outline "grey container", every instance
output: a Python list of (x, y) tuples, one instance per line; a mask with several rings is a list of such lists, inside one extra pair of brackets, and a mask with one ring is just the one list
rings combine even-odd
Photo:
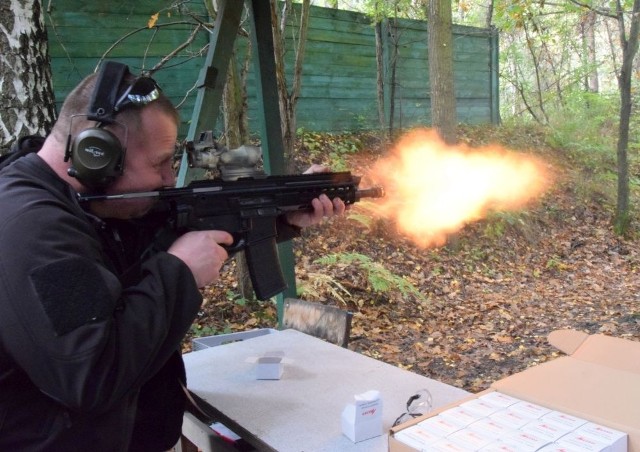
[(263, 328), (261, 329), (257, 329), (240, 332), (225, 334), (197, 338), (192, 340), (192, 348), (193, 352), (234, 342), (246, 340), (252, 338), (275, 333), (279, 331), (271, 328)]

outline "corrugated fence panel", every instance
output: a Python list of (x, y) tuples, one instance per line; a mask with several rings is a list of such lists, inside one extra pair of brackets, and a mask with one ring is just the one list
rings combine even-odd
[[(47, 21), (53, 76), (54, 89), (58, 108), (71, 89), (85, 76), (94, 71), (101, 58), (113, 59), (129, 65), (133, 73), (152, 68), (165, 56), (187, 41), (194, 28), (193, 21), (169, 8), (173, 2), (165, 0), (90, 2), (75, 0), (61, 0), (53, 3)], [(191, 117), (195, 100), (194, 86), (205, 58), (197, 56), (208, 41), (207, 33), (199, 33), (195, 40), (164, 67), (153, 75), (163, 90), (180, 109), (182, 124), (180, 129), (181, 135), (186, 134), (187, 124)], [(195, 2), (190, 4), (190, 10), (206, 22), (207, 16), (202, 3)], [(146, 28), (151, 16), (158, 13), (157, 28)]]
[[(425, 22), (403, 19), (397, 21), (397, 31), (390, 22), (386, 22), (385, 46), (386, 58), (390, 60), (395, 50), (398, 55), (396, 70), (394, 123), (401, 128), (421, 124), (430, 124), (430, 93), (428, 58), (428, 28)], [(490, 30), (469, 27), (453, 26), (454, 83), (458, 121), (462, 123), (492, 123), (492, 104), (497, 101), (498, 92), (492, 89), (492, 81), (491, 67), (496, 67), (491, 65), (492, 51), (492, 34)], [(390, 74), (385, 78), (390, 85)]]
[[(52, 4), (47, 20), (56, 98), (60, 103), (82, 77), (93, 71), (101, 57), (116, 59), (130, 65), (134, 71), (150, 68), (188, 39), (194, 28), (194, 20), (170, 7), (174, 2), (167, 0), (88, 2), (77, 0), (58, 0)], [(367, 16), (357, 13), (312, 6), (302, 78), (302, 87), (297, 109), (297, 127), (319, 131), (337, 131), (379, 128), (377, 105), (375, 30)], [(458, 118), (460, 122), (479, 123), (496, 121), (491, 112), (497, 111), (497, 79), (495, 73), (497, 40), (491, 30), (454, 26), (454, 71)], [(398, 55), (395, 91), (395, 125), (402, 127), (430, 123), (430, 91), (428, 71), (427, 24), (419, 21), (400, 20), (394, 36), (398, 36)], [(195, 102), (195, 84), (204, 61), (201, 51), (208, 43), (208, 33), (200, 32), (193, 42), (154, 76), (171, 99), (179, 105), (183, 122), (180, 134), (185, 135)], [(290, 84), (300, 5), (295, 4), (287, 28), (287, 69)], [(256, 118), (253, 76), (251, 69), (248, 80), (249, 118)], [(385, 67), (389, 71), (393, 42), (388, 33), (391, 25), (385, 23), (384, 55), (387, 60)], [(205, 9), (200, 2), (191, 2), (189, 10), (207, 22)], [(157, 12), (159, 28), (146, 28), (150, 17)], [(240, 58), (246, 43), (245, 39), (236, 39)], [(385, 90), (390, 90), (390, 74), (385, 73)], [(251, 130), (260, 130), (255, 120), (250, 120)]]
[(313, 130), (351, 130), (363, 128), (375, 128), (377, 124), (376, 87), (376, 65), (375, 32), (368, 18), (360, 14), (321, 8), (312, 8), (311, 13), (304, 65), (301, 96), (298, 106), (298, 125)]

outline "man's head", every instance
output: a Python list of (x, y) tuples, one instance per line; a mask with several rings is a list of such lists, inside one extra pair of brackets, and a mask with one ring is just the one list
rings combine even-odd
[[(41, 152), (43, 158), (66, 180), (79, 192), (100, 191), (109, 194), (154, 190), (175, 184), (175, 177), (172, 166), (179, 119), (177, 111), (165, 95), (158, 91), (157, 97), (144, 99), (140, 103), (125, 101), (126, 105), (115, 111), (113, 116), (104, 121), (96, 121), (96, 105), (93, 101), (96, 93), (105, 92), (103, 84), (111, 82), (108, 77), (101, 80), (100, 74), (94, 74), (84, 79), (69, 95), (62, 107), (57, 121)], [(134, 201), (112, 201), (96, 204), (92, 208), (99, 216), (125, 218), (138, 216), (147, 211), (151, 203), (147, 200)], [(114, 104), (140, 79), (129, 74), (127, 70), (120, 81), (114, 78), (113, 83), (121, 85), (110, 92)], [(119, 158), (117, 152), (121, 151), (121, 169), (117, 164), (104, 176), (101, 159)], [(114, 148), (114, 154), (103, 155), (103, 149)], [(90, 163), (85, 163), (78, 152), (86, 153)], [(92, 164), (94, 155), (98, 161), (95, 171)], [(108, 141), (103, 146), (105, 136)], [(94, 145), (94, 137), (99, 145)], [(83, 172), (78, 167), (89, 170)]]

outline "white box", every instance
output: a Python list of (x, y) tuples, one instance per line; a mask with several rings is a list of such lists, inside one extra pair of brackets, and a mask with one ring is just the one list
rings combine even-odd
[(531, 421), (531, 419), (521, 412), (512, 410), (509, 406), (508, 408), (498, 411), (492, 414), (489, 418), (504, 424), (511, 425), (513, 429), (517, 429), (522, 427)]
[(469, 452), (469, 450), (462, 445), (459, 444), (454, 441), (445, 438), (441, 440), (430, 445), (428, 451), (431, 452)]
[(469, 428), (466, 428), (449, 435), (448, 439), (453, 441), (458, 444), (462, 445), (470, 451), (475, 451), (489, 444), (495, 440), (493, 438), (481, 432), (473, 430)]
[(483, 400), (497, 406), (501, 408), (506, 408), (519, 402), (520, 399), (515, 398), (497, 391), (491, 391), (480, 395), (477, 400)]
[(515, 447), (521, 452), (534, 452), (552, 442), (547, 439), (534, 433), (517, 430), (506, 435), (502, 440), (505, 443)]
[(343, 410), (341, 420), (343, 434), (354, 442), (358, 442), (382, 435), (383, 433), (382, 413), (383, 403), (378, 391), (373, 390), (354, 396), (355, 402), (347, 405)]
[(479, 448), (479, 452), (521, 452), (519, 448), (515, 446), (507, 444), (499, 440), (498, 440), (480, 449)]
[(576, 448), (565, 446), (560, 445), (557, 443), (553, 443), (544, 447), (537, 452), (582, 452), (581, 450)]
[(452, 433), (461, 429), (466, 426), (453, 420), (439, 415), (427, 419), (423, 421), (418, 423), (421, 427), (427, 430), (431, 433), (435, 435), (439, 435), (445, 437)]
[(521, 430), (525, 432), (529, 432), (543, 437), (547, 439), (551, 442), (555, 442), (560, 438), (572, 431), (572, 429), (566, 426), (542, 419), (537, 419), (522, 427)]
[(486, 417), (460, 406), (458, 406), (442, 412), (440, 415), (449, 419), (455, 423), (465, 426), (469, 425), (483, 417)]
[(557, 440), (557, 445), (576, 448), (581, 451), (588, 452), (613, 452), (613, 451), (606, 442), (600, 441), (599, 439), (574, 431)]
[(520, 399), (495, 391), (491, 391), (481, 395), (478, 399), (500, 407), (505, 408), (519, 402)]
[(619, 442), (627, 436), (626, 434), (620, 431), (601, 425), (590, 422), (585, 424), (584, 424), (577, 429), (578, 432), (584, 433), (601, 439), (613, 445)]
[(485, 399), (479, 398), (467, 401), (461, 404), (460, 403), (460, 407), (473, 413), (479, 417), (479, 418), (486, 417), (503, 408)]
[(481, 432), (487, 435), (492, 437), (494, 440), (498, 440), (503, 437), (509, 432), (513, 430), (512, 426), (502, 422), (489, 418), (485, 418), (477, 421), (469, 425), (468, 428), (477, 431)]
[(625, 452), (627, 449), (627, 437), (626, 433), (607, 427), (590, 422), (577, 428), (574, 432), (561, 438), (557, 443), (564, 444), (588, 444), (588, 447), (593, 447), (596, 449), (586, 449), (589, 450), (604, 450), (608, 452)]
[(541, 418), (543, 420), (548, 420), (557, 424), (566, 426), (570, 430), (574, 430), (587, 422), (585, 419), (560, 412), (556, 411), (552, 411)]
[(395, 438), (403, 443), (408, 445), (417, 450), (422, 450), (437, 441), (444, 438), (442, 436), (434, 434), (418, 425), (414, 425), (397, 433)]
[(509, 410), (514, 410), (531, 419), (538, 419), (552, 411), (549, 409), (537, 404), (525, 401), (521, 401), (513, 405), (509, 406)]
[(278, 380), (282, 377), (284, 367), (281, 356), (264, 356), (257, 359), (256, 372), (256, 378), (259, 380)]

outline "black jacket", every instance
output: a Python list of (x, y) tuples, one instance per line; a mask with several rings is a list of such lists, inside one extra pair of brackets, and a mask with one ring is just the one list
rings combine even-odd
[[(0, 450), (111, 451), (168, 449), (178, 439), (183, 405), (178, 379), (184, 378), (184, 370), (179, 353), (180, 344), (200, 306), (201, 294), (188, 267), (169, 253), (157, 252), (124, 276), (125, 268), (134, 262), (137, 252), (126, 254), (121, 246), (121, 225), (109, 224), (87, 215), (77, 203), (73, 190), (34, 153), (18, 160), (0, 172)], [(136, 243), (136, 229), (129, 224), (125, 229), (126, 241)]]

